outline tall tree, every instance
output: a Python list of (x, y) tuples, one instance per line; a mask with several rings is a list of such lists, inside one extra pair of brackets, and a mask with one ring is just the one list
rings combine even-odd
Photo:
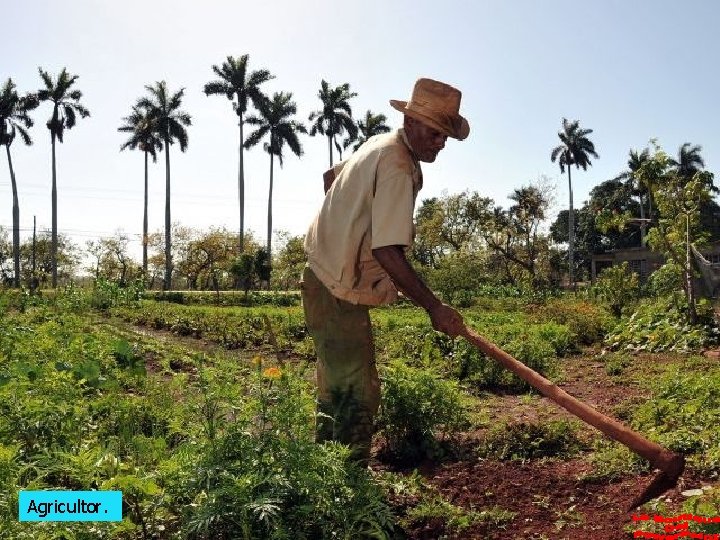
[(355, 143), (352, 150), (357, 151), (362, 144), (370, 138), (376, 135), (389, 132), (391, 129), (386, 123), (388, 118), (383, 114), (374, 114), (371, 110), (367, 110), (363, 119), (357, 121), (358, 135), (351, 141)]
[(221, 66), (213, 65), (212, 69), (219, 78), (204, 85), (204, 91), (207, 96), (214, 95), (224, 95), (232, 102), (233, 110), (238, 117), (239, 135), (240, 139), (239, 146), (238, 190), (240, 217), (239, 253), (244, 251), (244, 166), (243, 162), (244, 142), (244, 115), (247, 111), (248, 99), (257, 108), (259, 103), (267, 97), (260, 91), (260, 85), (274, 78), (268, 70), (262, 69), (248, 74), (247, 66), (249, 57), (247, 54), (236, 58), (229, 56)]
[(245, 120), (248, 124), (256, 126), (255, 131), (250, 134), (245, 144), (246, 149), (256, 145), (267, 135), (269, 141), (264, 143), (264, 150), (270, 154), (270, 177), (268, 201), (267, 236), (267, 255), (271, 259), (273, 178), (273, 170), (274, 156), (277, 156), (281, 167), (283, 163), (283, 149), (286, 143), (298, 158), (303, 152), (298, 137), (298, 133), (307, 133), (305, 126), (291, 118), (297, 113), (296, 103), (292, 100), (292, 93), (279, 92), (273, 95), (272, 99), (264, 100), (258, 104), (259, 116), (250, 116)]
[(702, 147), (698, 145), (693, 145), (688, 142), (682, 144), (678, 151), (678, 160), (671, 159), (670, 163), (674, 168), (677, 175), (682, 179), (689, 181), (696, 173), (705, 168), (705, 164), (700, 154)]
[(0, 90), (0, 145), (5, 145), (11, 181), (12, 195), (12, 218), (13, 222), (12, 239), (12, 246), (14, 269), (13, 286), (20, 287), (20, 251), (19, 228), (19, 205), (16, 179), (11, 158), (10, 147), (14, 140), (16, 135), (19, 135), (25, 145), (31, 145), (32, 141), (27, 131), (34, 123), (27, 113), (38, 106), (37, 97), (31, 94), (22, 97), (17, 94), (16, 87), (10, 77)]
[(569, 239), (568, 250), (569, 275), (570, 285), (574, 288), (575, 281), (574, 266), (574, 242), (575, 236), (574, 223), (573, 196), (571, 176), (571, 169), (572, 165), (585, 170), (591, 163), (589, 157), (599, 157), (595, 150), (594, 145), (587, 136), (594, 131), (590, 129), (581, 129), (577, 120), (570, 122), (563, 117), (563, 130), (557, 133), (562, 143), (551, 151), (551, 162), (558, 161), (561, 173), (564, 173), (567, 166), (569, 192), (568, 235)]
[(160, 81), (151, 86), (145, 86), (150, 96), (139, 98), (136, 107), (147, 111), (157, 134), (162, 139), (165, 152), (166, 178), (165, 218), (165, 271), (163, 287), (165, 291), (171, 288), (172, 267), (171, 234), (171, 214), (170, 203), (171, 199), (170, 178), (170, 157), (169, 146), (178, 142), (183, 153), (188, 147), (188, 136), (185, 128), (191, 125), (191, 116), (180, 109), (184, 92), (184, 88), (174, 93), (168, 92), (166, 81)]
[(121, 147), (121, 151), (127, 149), (133, 150), (138, 149), (144, 153), (144, 194), (143, 229), (142, 244), (143, 248), (142, 259), (142, 267), (143, 277), (147, 279), (148, 263), (148, 157), (151, 156), (154, 164), (157, 160), (157, 151), (162, 149), (163, 142), (156, 130), (150, 110), (134, 106), (130, 115), (123, 118), (124, 124), (117, 130), (121, 132), (130, 133), (130, 137)]
[(645, 246), (645, 233), (647, 225), (645, 211), (645, 199), (649, 206), (648, 211), (650, 216), (652, 203), (649, 190), (647, 186), (640, 182), (637, 173), (641, 167), (649, 158), (649, 149), (645, 148), (641, 152), (631, 149), (629, 152), (629, 157), (627, 163), (628, 169), (616, 177), (616, 180), (624, 180), (631, 190), (633, 196), (638, 197), (640, 214), (640, 236), (641, 246)]
[(78, 113), (83, 118), (89, 117), (90, 113), (80, 102), (83, 93), (78, 89), (71, 90), (79, 75), (70, 75), (64, 67), (55, 81), (42, 68), (38, 68), (40, 76), (44, 84), (44, 88), (40, 89), (37, 95), (40, 101), (48, 101), (52, 103), (53, 109), (52, 115), (46, 124), (51, 134), (52, 162), (52, 229), (51, 246), (52, 288), (57, 287), (57, 260), (58, 242), (57, 219), (57, 185), (56, 162), (56, 140), (62, 144), (65, 129), (70, 130), (75, 126)]
[(358, 129), (353, 118), (349, 100), (358, 95), (350, 90), (349, 82), (333, 88), (323, 79), (318, 96), (322, 103), (322, 110), (312, 112), (309, 117), (309, 121), (313, 122), (309, 135), (314, 136), (318, 133), (327, 137), (329, 150), (330, 166), (333, 166), (333, 146), (337, 145), (336, 138), (346, 133), (352, 138), (356, 137)]

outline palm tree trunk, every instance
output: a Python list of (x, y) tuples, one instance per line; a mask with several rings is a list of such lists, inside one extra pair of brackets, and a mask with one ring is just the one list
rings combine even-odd
[(239, 156), (238, 188), (240, 216), (239, 248), (239, 255), (244, 252), (244, 180), (243, 145), (244, 141), (243, 130), (243, 117), (241, 112), (239, 116), (239, 131), (240, 135)]
[(273, 171), (274, 155), (270, 152), (270, 180), (269, 187), (268, 206), (267, 229), (267, 249), (268, 261), (271, 261), (271, 246), (272, 224), (272, 205), (273, 183)]
[(170, 192), (170, 169), (169, 146), (169, 134), (166, 133), (164, 142), (165, 150), (166, 172), (166, 189), (165, 212), (165, 267), (164, 290), (170, 290), (171, 286), (172, 263), (171, 256), (171, 233), (170, 229), (171, 225)]
[(57, 287), (57, 243), (57, 199), (56, 176), (56, 138), (54, 133), (51, 133), (52, 163), (52, 177), (51, 200), (51, 218), (52, 222), (51, 229), (51, 262), (52, 284), (53, 289)]
[(148, 260), (147, 252), (148, 242), (148, 153), (146, 150), (144, 153), (144, 201), (143, 224), (143, 231), (142, 244), (143, 248), (142, 257), (143, 280), (147, 280)]
[(568, 164), (569, 202), (568, 228), (569, 238), (568, 254), (569, 256), (568, 262), (569, 266), (569, 277), (570, 285), (573, 290), (575, 289), (574, 256), (574, 245), (575, 235), (574, 218), (573, 197), (571, 177), (571, 168)]
[(333, 155), (332, 140), (332, 136), (328, 135), (329, 154), (330, 160), (330, 168), (332, 168), (333, 164)]
[(20, 272), (19, 231), (19, 206), (16, 180), (13, 168), (11, 157), (9, 144), (6, 144), (6, 150), (11, 180), (13, 202), (12, 207), (13, 231), (13, 250), (14, 272), (14, 276), (13, 287), (20, 288)]

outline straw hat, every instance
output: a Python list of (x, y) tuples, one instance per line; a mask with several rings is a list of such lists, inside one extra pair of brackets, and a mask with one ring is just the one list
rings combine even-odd
[(396, 109), (451, 137), (461, 140), (465, 139), (469, 133), (469, 125), (466, 119), (459, 114), (459, 109), (461, 98), (461, 93), (458, 89), (441, 82), (426, 78), (421, 78), (416, 81), (411, 97), (409, 101), (390, 100), (391, 106)]

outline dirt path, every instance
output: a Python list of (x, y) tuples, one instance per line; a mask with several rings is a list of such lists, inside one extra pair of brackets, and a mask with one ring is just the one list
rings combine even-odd
[[(443, 520), (429, 520), (406, 532), (412, 540), (447, 539), (529, 539), (537, 540), (596, 539), (618, 540), (633, 537), (631, 531), (643, 529), (632, 521), (633, 513), (626, 510), (631, 501), (648, 483), (653, 474), (627, 475), (615, 481), (590, 482), (582, 478), (594, 469), (586, 453), (571, 459), (552, 459), (506, 462), (469, 458), (453, 463), (422, 467), (421, 474), (450, 502), (467, 510), (486, 511), (490, 517), (501, 509), (515, 514), (511, 520), (500, 524), (487, 523), (477, 524), (459, 532), (447, 529)], [(563, 363), (562, 381), (557, 385), (606, 414), (615, 416), (650, 396), (649, 381), (663, 371), (670, 359), (654, 355), (640, 355), (618, 376), (607, 376), (604, 362), (587, 356), (567, 359)], [(494, 423), (544, 422), (555, 419), (575, 418), (541, 396), (506, 396), (492, 396), (487, 403), (487, 416)], [(716, 480), (702, 477), (690, 471), (684, 475), (678, 487), (665, 495), (666, 512), (679, 515), (683, 499), (681, 491), (717, 484)], [(465, 444), (481, 441), (487, 431), (482, 429), (466, 435)], [(580, 432), (587, 437), (603, 437), (592, 428), (588, 427)]]

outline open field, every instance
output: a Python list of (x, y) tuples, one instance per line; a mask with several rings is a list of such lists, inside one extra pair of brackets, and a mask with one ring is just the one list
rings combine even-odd
[[(645, 463), (556, 407), (465, 344), (432, 332), (424, 312), (405, 305), (372, 312), (385, 402), (369, 472), (346, 465), (344, 447), (313, 444), (313, 357), (300, 306), (221, 307), (142, 301), (96, 310), (86, 292), (68, 289), (49, 301), (0, 295), (0, 538), (366, 538), (535, 538), (629, 538), (634, 529), (660, 532), (659, 524), (635, 523), (625, 507), (651, 477)], [(480, 299), (463, 313), (470, 324), (577, 397), (673, 449), (687, 453), (689, 466), (680, 486), (642, 511), (667, 516), (683, 513), (717, 515), (720, 496), (713, 491), (720, 466), (720, 432), (717, 427), (720, 375), (714, 359), (698, 355), (601, 353), (601, 338), (615, 322), (602, 308), (571, 298), (541, 302)], [(16, 511), (18, 489), (122, 489), (125, 520), (120, 524), (18, 524)], [(419, 417), (435, 420), (425, 432), (413, 431)], [(402, 436), (414, 432), (413, 445), (402, 445)], [(403, 397), (411, 396), (413, 408), (400, 408)]]

